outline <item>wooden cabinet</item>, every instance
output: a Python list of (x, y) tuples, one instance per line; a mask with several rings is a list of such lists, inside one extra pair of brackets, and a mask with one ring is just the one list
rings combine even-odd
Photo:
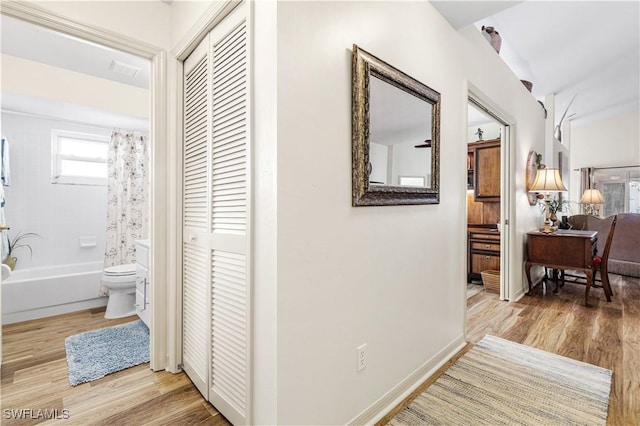
[[(500, 151), (500, 138), (491, 140), (473, 143), (468, 145), (468, 178), (473, 174), (473, 185), (475, 201), (490, 202), (500, 202), (500, 176), (501, 172)], [(469, 168), (473, 165), (472, 170)]]
[(500, 221), (500, 202), (483, 202), (475, 201), (474, 194), (470, 191), (467, 192), (467, 222), (469, 226), (480, 225), (494, 225)]
[(500, 144), (500, 138), (468, 144), (467, 171), (468, 176), (467, 207), (468, 239), (468, 250), (467, 281), (480, 280), (482, 271), (489, 270), (500, 270), (500, 234), (495, 228), (495, 224), (500, 221), (500, 179), (501, 175)]
[(474, 279), (481, 280), (481, 272), (487, 270), (500, 270), (500, 234), (497, 230), (488, 228), (473, 228), (468, 230), (468, 258), (467, 281), (470, 282)]

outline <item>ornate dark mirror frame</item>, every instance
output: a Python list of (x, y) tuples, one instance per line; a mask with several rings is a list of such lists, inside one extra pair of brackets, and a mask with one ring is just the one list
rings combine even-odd
[[(440, 160), (439, 156), (440, 134), (440, 93), (427, 86), (360, 48), (354, 43), (352, 57), (352, 206), (408, 205), (423, 204), (438, 204), (440, 199), (439, 186), (439, 172)], [(432, 175), (430, 187), (399, 186), (389, 185), (369, 185), (370, 145), (369, 129), (370, 119), (370, 79), (372, 75), (432, 105), (431, 128), (431, 171)]]

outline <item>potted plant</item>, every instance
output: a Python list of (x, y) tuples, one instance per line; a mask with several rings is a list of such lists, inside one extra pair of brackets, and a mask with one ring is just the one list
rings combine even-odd
[(570, 202), (566, 200), (561, 201), (555, 198), (552, 198), (549, 203), (549, 212), (550, 218), (554, 225), (558, 220), (557, 213), (562, 212), (571, 212)]
[(23, 248), (27, 249), (31, 256), (33, 252), (31, 247), (28, 243), (24, 242), (30, 238), (39, 237), (39, 235), (35, 233), (18, 233), (12, 240), (8, 235), (8, 251), (3, 263), (7, 264), (14, 271), (17, 260), (17, 257), (13, 256), (14, 252), (18, 249)]

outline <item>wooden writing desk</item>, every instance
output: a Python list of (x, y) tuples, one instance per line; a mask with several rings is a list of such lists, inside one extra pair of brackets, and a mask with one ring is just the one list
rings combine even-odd
[(559, 270), (581, 270), (587, 275), (587, 282), (585, 296), (585, 306), (590, 306), (588, 302), (588, 294), (593, 281), (592, 262), (596, 252), (597, 231), (559, 230), (557, 232), (549, 234), (537, 231), (527, 233), (527, 261), (525, 267), (530, 293), (532, 287), (531, 282), (530, 268), (534, 265), (540, 265)]

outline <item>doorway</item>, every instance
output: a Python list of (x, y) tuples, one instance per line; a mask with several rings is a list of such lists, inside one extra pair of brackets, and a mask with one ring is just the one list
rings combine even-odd
[(507, 190), (509, 181), (509, 140), (511, 127), (481, 99), (470, 94), (468, 105), (467, 136), (467, 167), (466, 200), (467, 254), (466, 271), (467, 301), (479, 292), (494, 293), (501, 300), (509, 300), (509, 289), (506, 284), (509, 271), (508, 253), (509, 239), (509, 191)]
[[(165, 212), (166, 196), (161, 180), (165, 178), (166, 172), (164, 165), (159, 163), (165, 158), (164, 153), (166, 149), (166, 133), (163, 128), (165, 111), (160, 102), (165, 99), (164, 66), (161, 51), (125, 37), (102, 31), (69, 19), (54, 15), (43, 9), (37, 9), (23, 3), (3, 4), (2, 17), (15, 18), (23, 24), (31, 25), (47, 31), (59, 31), (66, 37), (73, 38), (85, 44), (97, 44), (111, 50), (116, 50), (139, 57), (144, 61), (149, 72), (148, 94), (146, 100), (149, 110), (146, 127), (150, 130), (150, 138), (153, 142), (150, 147), (150, 174), (155, 180), (150, 182), (149, 195), (153, 200), (150, 215), (150, 233), (152, 241), (151, 254), (151, 280), (157, 284), (158, 290), (150, 294), (157, 306), (164, 306), (166, 290), (166, 273), (156, 270), (153, 265), (165, 265), (166, 238), (153, 238), (161, 229), (163, 233), (167, 226)], [(161, 316), (152, 314), (151, 323), (159, 327), (151, 327), (151, 368), (155, 370), (165, 369), (166, 363), (164, 312)], [(88, 123), (78, 123), (68, 117), (65, 122), (69, 124), (78, 125)], [(94, 129), (103, 126), (92, 123)], [(91, 238), (87, 246), (94, 247)], [(134, 127), (124, 123), (122, 127)], [(160, 108), (151, 108), (155, 103)], [(48, 169), (48, 164), (43, 167)], [(3, 127), (3, 132), (7, 129)]]

